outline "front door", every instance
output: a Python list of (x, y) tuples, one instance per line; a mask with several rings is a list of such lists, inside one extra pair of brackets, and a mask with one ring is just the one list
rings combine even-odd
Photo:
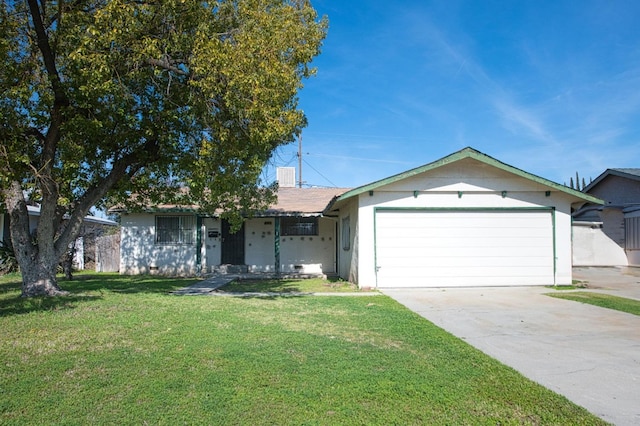
[(240, 229), (235, 233), (231, 233), (230, 225), (226, 220), (222, 220), (222, 251), (221, 256), (222, 264), (239, 265), (244, 265), (245, 261), (244, 238), (244, 222)]

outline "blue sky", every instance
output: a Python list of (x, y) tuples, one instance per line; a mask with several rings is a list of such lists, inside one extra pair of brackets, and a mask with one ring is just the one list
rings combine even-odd
[[(303, 132), (303, 179), (306, 185), (348, 187), (359, 186), (434, 161), (468, 145), (511, 165), (562, 184), (577, 172), (588, 181), (608, 168), (640, 166), (640, 1), (495, 0), (441, 1), (314, 0), (316, 10), (329, 18), (329, 31), (320, 56), (314, 62), (318, 75), (306, 81), (299, 98), (310, 124)], [(297, 144), (278, 149), (271, 166), (297, 166)], [(275, 169), (269, 166), (265, 174), (267, 179), (275, 179)]]

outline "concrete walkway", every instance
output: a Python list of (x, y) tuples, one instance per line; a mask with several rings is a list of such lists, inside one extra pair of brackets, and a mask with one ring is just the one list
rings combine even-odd
[[(383, 293), (393, 298), (430, 321), (493, 357), (517, 370), (527, 377), (564, 396), (605, 420), (617, 425), (640, 425), (640, 317), (633, 315), (580, 303), (558, 299), (543, 295), (556, 290), (542, 287), (515, 287), (509, 288), (403, 289), (383, 289)], [(624, 297), (640, 299), (640, 271), (626, 268), (579, 268), (574, 271), (574, 278), (585, 282), (589, 291), (604, 292)]]
[(238, 278), (236, 275), (215, 275), (213, 276), (189, 286), (172, 292), (172, 294), (179, 295), (206, 295), (210, 294), (219, 288), (229, 283)]

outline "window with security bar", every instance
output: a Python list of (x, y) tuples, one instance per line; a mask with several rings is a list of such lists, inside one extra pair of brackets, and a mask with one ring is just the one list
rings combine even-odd
[(195, 241), (195, 232), (196, 222), (194, 216), (156, 216), (156, 234), (155, 243), (160, 244), (193, 245)]
[(281, 220), (281, 236), (314, 236), (318, 235), (318, 217), (283, 217)]

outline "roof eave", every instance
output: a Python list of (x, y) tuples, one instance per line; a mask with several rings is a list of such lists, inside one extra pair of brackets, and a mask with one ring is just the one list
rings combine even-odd
[(604, 201), (592, 196), (527, 172), (502, 162), (470, 147), (468, 147), (450, 155), (430, 163), (384, 179), (356, 188), (339, 196), (336, 201), (341, 201), (381, 187), (443, 166), (466, 158), (470, 158), (546, 186), (556, 190), (578, 198), (581, 200), (591, 202), (597, 204), (604, 204)]

